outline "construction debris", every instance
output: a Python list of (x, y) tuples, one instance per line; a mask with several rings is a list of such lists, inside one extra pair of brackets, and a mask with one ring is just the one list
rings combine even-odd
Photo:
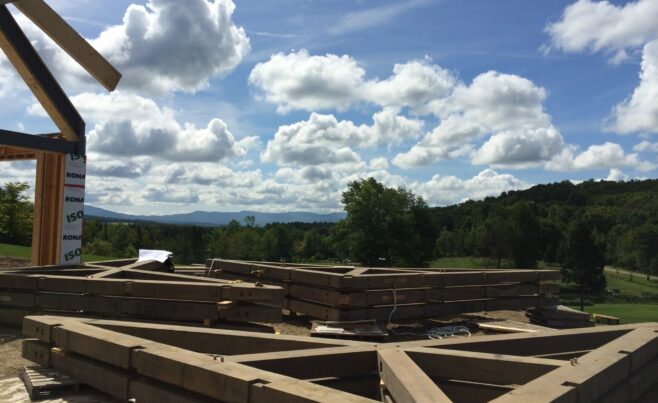
[(313, 337), (330, 337), (350, 339), (360, 339), (358, 340), (373, 339), (381, 340), (388, 338), (388, 333), (378, 325), (375, 320), (367, 320), (365, 321), (341, 322), (334, 322), (330, 321), (313, 323), (310, 335)]
[(478, 328), (483, 330), (504, 333), (532, 333), (550, 330), (550, 328), (528, 323), (510, 320), (490, 320), (492, 321), (481, 322), (477, 322)]
[(559, 285), (555, 283), (561, 276), (556, 270), (444, 270), (383, 268), (370, 268), (347, 266), (300, 265), (215, 259), (211, 262), (207, 275), (224, 279), (248, 281), (280, 286), (285, 290), (285, 306), (287, 310), (323, 320), (340, 321), (378, 320), (430, 318), (472, 312), (525, 309), (531, 307), (551, 306), (558, 303)]
[(526, 315), (530, 320), (531, 323), (552, 328), (578, 328), (595, 326), (595, 323), (590, 320), (590, 316), (588, 313), (572, 309), (562, 305), (558, 305), (556, 306), (547, 306), (536, 308), (530, 308), (526, 310)]
[(30, 366), (22, 369), (18, 376), (23, 381), (31, 400), (35, 400), (55, 397), (60, 395), (78, 392), (80, 383), (75, 379), (52, 369), (39, 366)]

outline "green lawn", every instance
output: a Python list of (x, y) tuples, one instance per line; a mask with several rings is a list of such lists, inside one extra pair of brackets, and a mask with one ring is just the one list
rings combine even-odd
[[(0, 243), (0, 256), (16, 257), (30, 259), (31, 255), (31, 247), (12, 245), (8, 244)], [(82, 254), (82, 262), (91, 262), (116, 259), (112, 257), (91, 255), (89, 254)]]
[(630, 279), (628, 275), (620, 275), (612, 274), (606, 271), (607, 289), (612, 290), (618, 289), (621, 294), (639, 296), (649, 293), (658, 295), (658, 281), (653, 281), (647, 282), (645, 278), (640, 275), (634, 275), (632, 281)]
[[(648, 304), (630, 304), (597, 304), (590, 306), (585, 306), (585, 311), (589, 313), (596, 313), (613, 316), (619, 318), (622, 324), (623, 323), (658, 322), (658, 304), (654, 305)], [(575, 309), (579, 309), (579, 307), (573, 306), (571, 307)]]

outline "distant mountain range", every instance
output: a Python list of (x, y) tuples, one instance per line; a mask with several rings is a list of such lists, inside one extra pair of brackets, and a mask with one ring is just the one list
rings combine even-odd
[(91, 218), (98, 218), (113, 221), (144, 221), (171, 224), (180, 224), (206, 226), (219, 226), (228, 225), (231, 220), (236, 220), (243, 225), (245, 216), (254, 216), (256, 225), (263, 225), (276, 222), (281, 223), (302, 222), (306, 223), (319, 222), (336, 222), (345, 218), (346, 214), (342, 212), (322, 214), (307, 212), (268, 213), (252, 211), (228, 212), (212, 212), (198, 211), (182, 214), (160, 215), (134, 215), (119, 213), (88, 205), (85, 205), (85, 216)]

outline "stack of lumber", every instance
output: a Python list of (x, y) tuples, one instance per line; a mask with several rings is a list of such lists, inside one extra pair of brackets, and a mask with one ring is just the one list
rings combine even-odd
[(562, 305), (558, 305), (556, 306), (547, 306), (527, 309), (526, 315), (530, 320), (531, 323), (552, 328), (575, 328), (590, 327), (596, 324), (590, 320), (590, 316), (588, 313), (572, 309)]
[(386, 321), (393, 314), (392, 319), (411, 319), (446, 316), (472, 312), (525, 309), (531, 307), (553, 306), (558, 303), (559, 286), (553, 282), (559, 280), (560, 272), (551, 270), (451, 270), (372, 268), (341, 266), (293, 265), (287, 264), (214, 259), (211, 264), (208, 275), (219, 278), (276, 285), (285, 289), (286, 310), (319, 319), (333, 321), (355, 321), (371, 319)]
[(148, 320), (202, 323), (209, 325), (218, 322), (280, 322), (284, 298), (283, 289), (276, 286), (257, 285), (249, 283), (157, 272), (157, 262), (147, 261), (130, 263), (123, 266), (117, 263), (71, 266), (53, 266), (24, 268), (0, 272), (0, 321), (7, 323), (21, 323), (23, 316), (38, 313), (86, 315), (96, 317), (121, 317)]

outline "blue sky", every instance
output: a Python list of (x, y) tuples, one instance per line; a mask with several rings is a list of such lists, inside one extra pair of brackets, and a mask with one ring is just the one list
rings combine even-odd
[[(598, 179), (619, 180), (656, 177), (658, 160), (658, 24), (658, 0), (641, 0), (636, 2), (558, 1), (321, 0), (235, 1), (225, 0), (77, 1), (51, 0), (51, 4), (125, 75), (115, 93), (108, 95), (16, 10), (11, 9), (88, 123), (88, 167), (87, 203), (127, 213), (166, 213), (198, 210), (329, 211), (341, 209), (340, 195), (349, 181), (372, 176), (390, 186), (403, 186), (424, 197), (432, 205), (444, 205), (554, 181)], [(53, 126), (5, 60), (0, 60), (1, 127), (35, 133), (53, 131)], [(31, 163), (4, 163), (0, 165), (0, 181), (23, 180), (34, 183)]]

